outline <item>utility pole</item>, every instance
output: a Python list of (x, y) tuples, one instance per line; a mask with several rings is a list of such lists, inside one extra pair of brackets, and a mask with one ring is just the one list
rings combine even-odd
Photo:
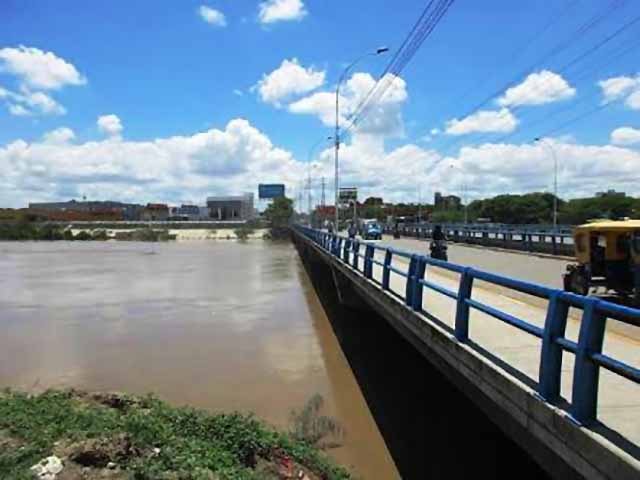
[(335, 228), (336, 234), (339, 230), (339, 160), (340, 138), (340, 107), (339, 109), (340, 91), (341, 85), (345, 79), (348, 73), (355, 65), (368, 56), (377, 56), (390, 50), (386, 47), (378, 47), (375, 51), (366, 53), (347, 66), (343, 71), (337, 83), (335, 95), (335, 135), (333, 139), (334, 141), (335, 153), (334, 161), (335, 165), (334, 181), (335, 197)]

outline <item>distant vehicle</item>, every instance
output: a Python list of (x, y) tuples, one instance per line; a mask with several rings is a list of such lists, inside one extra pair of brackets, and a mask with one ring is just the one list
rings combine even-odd
[(363, 227), (362, 237), (366, 240), (382, 240), (382, 227), (376, 222), (366, 222)]
[(632, 297), (634, 305), (640, 305), (640, 220), (629, 220), (625, 221), (598, 221), (575, 227), (574, 234), (575, 255), (578, 262), (567, 266), (567, 270), (563, 277), (565, 291), (571, 292), (583, 295), (588, 295), (591, 288), (601, 286), (614, 291), (621, 296)]

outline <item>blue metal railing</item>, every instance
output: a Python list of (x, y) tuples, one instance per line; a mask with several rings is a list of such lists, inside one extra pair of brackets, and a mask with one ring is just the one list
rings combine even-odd
[[(555, 289), (498, 275), (408, 252), (347, 238), (302, 226), (295, 226), (297, 231), (386, 291), (401, 299), (407, 307), (417, 312), (427, 313), (422, 306), (424, 287), (456, 301), (453, 335), (460, 343), (469, 340), (469, 321), (472, 308), (540, 339), (542, 343), (537, 384), (537, 392), (545, 401), (554, 402), (560, 398), (562, 357), (565, 351), (575, 355), (570, 415), (580, 424), (587, 424), (597, 420), (598, 389), (600, 368), (605, 369), (636, 384), (640, 383), (640, 370), (602, 352), (607, 318), (636, 326), (640, 325), (640, 310), (615, 304), (591, 297), (581, 296)], [(543, 328), (472, 298), (474, 279), (540, 298), (549, 300)], [(458, 291), (453, 291), (427, 280), (425, 275), (428, 265), (459, 274)], [(582, 309), (582, 318), (577, 343), (565, 337), (568, 314), (571, 307)], [(391, 289), (390, 280), (391, 272), (406, 278), (405, 292), (396, 292)], [(403, 257), (409, 260), (408, 270), (403, 271), (392, 264), (394, 257)], [(373, 277), (373, 264), (382, 267), (381, 281)], [(376, 259), (376, 252), (383, 253), (384, 261)]]
[[(545, 226), (525, 225), (511, 225), (489, 226), (478, 224), (442, 224), (442, 230), (449, 239), (455, 242), (477, 244), (488, 246), (493, 246), (526, 251), (566, 255), (573, 253), (573, 241), (571, 228), (566, 226), (560, 226), (555, 230)], [(435, 225), (426, 223), (418, 224), (404, 224), (399, 227), (399, 233), (403, 236), (418, 238), (430, 238)], [(388, 226), (384, 229), (386, 233), (393, 233), (394, 227)]]

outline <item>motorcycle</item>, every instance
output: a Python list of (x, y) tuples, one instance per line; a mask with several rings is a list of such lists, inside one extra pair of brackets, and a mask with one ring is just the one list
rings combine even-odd
[(446, 261), (448, 261), (447, 246), (445, 240), (437, 240), (430, 243), (430, 254), (431, 258)]

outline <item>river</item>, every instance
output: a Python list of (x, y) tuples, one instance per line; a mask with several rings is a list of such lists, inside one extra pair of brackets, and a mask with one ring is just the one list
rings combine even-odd
[(400, 476), (322, 306), (292, 245), (266, 242), (194, 241), (155, 244), (128, 242), (0, 242), (0, 387), (40, 391), (49, 387), (152, 393), (176, 405), (188, 405), (213, 411), (239, 410), (256, 414), (278, 428), (288, 428), (291, 410), (301, 408), (312, 395), (321, 394), (325, 401), (324, 414), (337, 418), (345, 432), (340, 446), (327, 452), (361, 477), (369, 479), (392, 479)]

